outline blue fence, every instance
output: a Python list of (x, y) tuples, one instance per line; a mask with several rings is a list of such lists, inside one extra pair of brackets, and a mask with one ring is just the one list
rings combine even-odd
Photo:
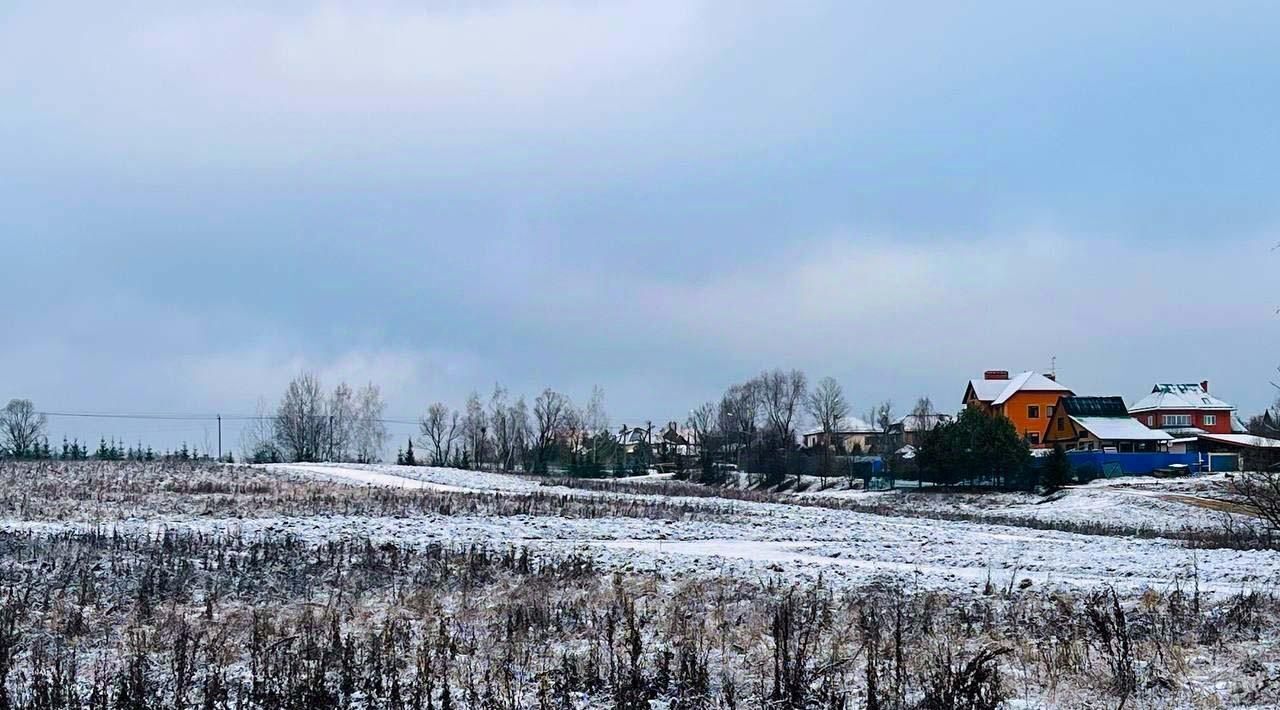
[(884, 470), (884, 466), (883, 457), (878, 456), (857, 456), (853, 457), (855, 467), (863, 467), (870, 466), (870, 471), (872, 475), (880, 475)]
[(1199, 469), (1199, 456), (1195, 453), (1138, 452), (1130, 453), (1118, 453), (1098, 451), (1071, 451), (1066, 454), (1076, 474), (1091, 473), (1094, 477), (1124, 475), (1148, 475), (1156, 470), (1178, 464), (1187, 465), (1193, 473)]

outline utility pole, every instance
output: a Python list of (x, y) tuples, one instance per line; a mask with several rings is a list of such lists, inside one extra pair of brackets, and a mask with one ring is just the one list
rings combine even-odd
[(223, 457), (222, 452), (222, 420), (219, 413), (217, 416), (218, 442), (218, 460), (221, 461)]

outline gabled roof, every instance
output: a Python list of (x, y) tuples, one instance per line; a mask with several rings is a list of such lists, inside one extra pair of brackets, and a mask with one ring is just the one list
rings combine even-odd
[(1118, 396), (1071, 396), (1060, 399), (1060, 405), (1068, 415), (1076, 416), (1099, 417), (1131, 418), (1122, 398)]
[(1217, 434), (1206, 433), (1198, 435), (1198, 438), (1240, 446), (1259, 448), (1280, 448), (1280, 440), (1246, 434)]
[[(869, 434), (880, 433), (878, 429), (860, 418), (853, 416), (845, 418), (837, 429), (833, 434), (841, 435), (856, 434)], [(804, 436), (808, 436), (819, 435), (823, 433), (821, 427), (804, 433)]]
[(1171, 441), (1174, 437), (1166, 431), (1149, 429), (1141, 423), (1129, 416), (1118, 417), (1114, 416), (1071, 416), (1070, 419), (1079, 427), (1089, 432), (1102, 441)]
[(996, 405), (1003, 404), (1019, 391), (1054, 392), (1070, 392), (1069, 388), (1039, 373), (1032, 371), (1026, 371), (1006, 380), (971, 379), (969, 385), (978, 400)]
[(1212, 396), (1198, 384), (1158, 384), (1153, 387), (1152, 392), (1129, 408), (1130, 413), (1166, 409), (1181, 410), (1234, 410), (1233, 406), (1224, 401)]
[(914, 432), (929, 431), (943, 423), (951, 422), (951, 415), (940, 413), (925, 415), (909, 414), (899, 418), (894, 423), (894, 427), (906, 432)]
[(972, 389), (976, 398), (983, 402), (992, 402), (1000, 395), (1009, 384), (1010, 380), (1002, 380), (972, 379), (969, 383), (970, 388)]

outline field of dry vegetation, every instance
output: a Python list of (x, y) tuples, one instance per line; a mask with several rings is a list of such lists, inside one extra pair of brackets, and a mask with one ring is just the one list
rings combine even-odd
[[(1280, 700), (1280, 604), (1269, 590), (1211, 597), (1178, 585), (1126, 597), (1103, 588), (1082, 594), (990, 582), (980, 595), (950, 594), (905, 586), (889, 579), (854, 588), (749, 576), (708, 579), (604, 569), (589, 556), (550, 555), (498, 539), (425, 544), (371, 540), (355, 534), (316, 541), (285, 534), (217, 532), (172, 521), (254, 517), (468, 515), (723, 520), (731, 515), (732, 501), (649, 500), (567, 495), (563, 489), (515, 494), (355, 487), (250, 469), (197, 464), (0, 463), (0, 708), (621, 708), (741, 708), (1274, 707)], [(123, 526), (116, 521), (162, 519), (165, 526)]]

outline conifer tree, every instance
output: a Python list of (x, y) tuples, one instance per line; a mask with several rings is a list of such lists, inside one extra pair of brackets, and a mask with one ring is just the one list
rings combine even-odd
[(1069, 481), (1071, 473), (1071, 462), (1060, 444), (1056, 444), (1047, 459), (1044, 472), (1043, 483), (1048, 492), (1056, 491)]

